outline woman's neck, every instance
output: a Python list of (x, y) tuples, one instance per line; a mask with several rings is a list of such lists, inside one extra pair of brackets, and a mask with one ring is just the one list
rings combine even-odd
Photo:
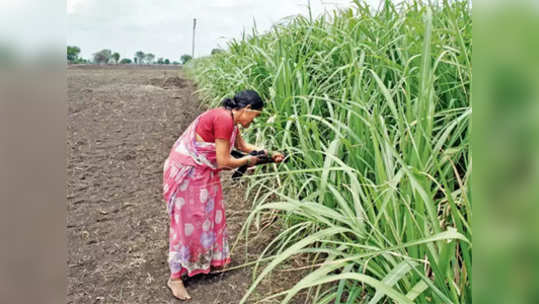
[(236, 110), (232, 109), (230, 110), (229, 110), (232, 116), (234, 124), (235, 126), (238, 122), (237, 119), (238, 115)]

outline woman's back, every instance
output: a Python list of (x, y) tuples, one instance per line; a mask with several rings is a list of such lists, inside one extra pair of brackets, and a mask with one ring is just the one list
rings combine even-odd
[(234, 121), (232, 115), (230, 111), (224, 108), (220, 107), (220, 108), (211, 109), (201, 114), (198, 124), (196, 128), (196, 132), (204, 141), (209, 142), (215, 142), (215, 139), (220, 139), (229, 140), (232, 134), (234, 126)]

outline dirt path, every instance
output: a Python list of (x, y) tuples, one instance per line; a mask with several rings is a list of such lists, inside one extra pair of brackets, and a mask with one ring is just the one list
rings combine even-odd
[[(67, 139), (68, 158), (67, 165), (68, 182), (67, 186), (68, 290), (67, 303), (177, 303), (165, 285), (168, 274), (166, 259), (168, 244), (168, 221), (161, 193), (162, 165), (174, 141), (197, 115), (203, 111), (193, 93), (194, 86), (182, 77), (179, 69), (153, 68), (102, 68), (81, 67), (67, 69), (69, 111)], [(194, 299), (191, 303), (238, 303), (251, 281), (252, 274), (249, 267), (216, 275), (200, 275), (187, 280), (186, 285)], [(222, 175), (227, 212), (228, 226), (232, 243), (240, 230), (251, 204), (243, 199), (243, 190), (229, 182), (228, 172)], [(272, 236), (268, 231), (249, 246), (251, 254), (246, 257), (243, 253), (233, 256), (232, 265), (238, 265), (255, 257)], [(266, 283), (261, 289), (261, 295), (279, 291), (292, 280)]]

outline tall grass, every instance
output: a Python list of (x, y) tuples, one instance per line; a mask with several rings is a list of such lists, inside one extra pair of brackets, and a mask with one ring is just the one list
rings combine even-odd
[(216, 103), (222, 98), (248, 88), (256, 89), (268, 102), (264, 115), (247, 132), (250, 141), (269, 148), (289, 151), (292, 156), (290, 163), (258, 170), (250, 179), (249, 192), (255, 197), (246, 228), (258, 225), (262, 216), (277, 209), (283, 229), (260, 257), (251, 287), (241, 302), (246, 301), (261, 280), (281, 263), (298, 254), (311, 254), (313, 271), (289, 290), (270, 296), (286, 304), (301, 290), (308, 290), (311, 303), (471, 303), (472, 276), (471, 181), (472, 164), (470, 144), (471, 120), (471, 4), (463, 1), (445, 1), (440, 4), (426, 4), (416, 1), (395, 5), (388, 0), (379, 12), (356, 0), (354, 7), (314, 19), (299, 16), (285, 21), (267, 33), (259, 34), (254, 28), (252, 34), (229, 43), (229, 51), (196, 61), (191, 72), (208, 101)]

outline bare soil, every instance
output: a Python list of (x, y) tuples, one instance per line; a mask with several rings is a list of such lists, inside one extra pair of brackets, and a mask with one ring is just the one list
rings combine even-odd
[[(130, 66), (70, 66), (67, 71), (68, 98), (67, 163), (67, 200), (68, 278), (67, 303), (179, 303), (166, 286), (169, 273), (167, 261), (168, 239), (168, 221), (165, 204), (162, 198), (162, 166), (173, 143), (193, 119), (205, 109), (194, 94), (195, 86), (183, 76), (180, 68), (176, 67)], [(252, 281), (252, 267), (246, 267), (213, 275), (198, 275), (187, 280), (185, 284), (193, 298), (189, 303), (238, 303)], [(232, 246), (251, 208), (251, 201), (244, 197), (244, 186), (230, 182), (230, 172), (223, 172), (221, 176), (226, 204), (227, 222)], [(242, 239), (232, 254), (232, 267), (254, 260), (280, 229), (274, 225), (261, 233), (257, 232), (248, 244)], [(300, 271), (294, 271), (295, 264), (286, 266), (292, 269), (279, 271), (258, 288), (250, 303), (290, 287), (304, 274)], [(262, 302), (275, 303), (276, 299)]]

